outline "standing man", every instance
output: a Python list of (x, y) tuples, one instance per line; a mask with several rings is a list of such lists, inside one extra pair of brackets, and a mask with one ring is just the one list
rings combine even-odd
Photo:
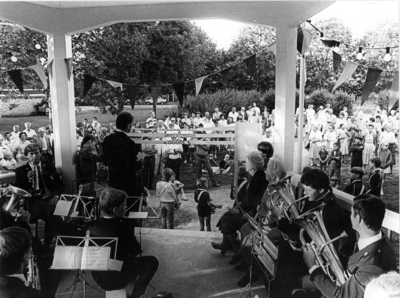
[(376, 277), (385, 272), (392, 270), (396, 270), (396, 260), (393, 248), (389, 240), (381, 231), (383, 221), (385, 214), (385, 203), (374, 195), (365, 194), (355, 197), (350, 217), (353, 229), (358, 232), (359, 238), (354, 253), (349, 259), (346, 271), (350, 273), (350, 278), (342, 285), (336, 286), (318, 265), (315, 265), (315, 255), (309, 244), (303, 248), (303, 257), (311, 275), (311, 280), (316, 287), (321, 291), (324, 297), (331, 298), (351, 298), (363, 298), (365, 287), (371, 278)]
[(253, 112), (255, 111), (256, 112), (256, 116), (260, 116), (261, 115), (261, 111), (259, 107), (257, 107), (257, 105), (254, 101), (252, 111)]
[(228, 118), (231, 117), (232, 117), (234, 123), (236, 123), (237, 119), (239, 114), (236, 112), (236, 108), (234, 107), (232, 107), (232, 111), (230, 113), (229, 111)]
[(60, 218), (53, 215), (53, 214), (60, 195), (64, 192), (65, 187), (63, 183), (60, 175), (55, 168), (54, 164), (50, 163), (46, 164), (41, 162), (41, 149), (39, 144), (32, 143), (27, 145), (24, 152), (28, 162), (15, 170), (16, 181), (15, 186), (25, 190), (33, 196), (27, 200), (26, 200), (28, 212), (31, 214), (30, 223), (40, 219), (45, 221), (44, 242), (44, 248), (48, 249), (55, 234), (55, 230), (57, 219)]
[(35, 143), (39, 144), (40, 147), (42, 152), (42, 162), (45, 163), (53, 163), (54, 159), (53, 157), (53, 153), (51, 141), (49, 137), (45, 135), (46, 130), (45, 127), (40, 127), (38, 130), (38, 135), (34, 136), (32, 142)]
[(33, 137), (37, 135), (36, 134), (35, 130), (31, 129), (31, 122), (27, 122), (24, 124), (26, 128), (24, 131), (26, 134), (28, 139)]
[(217, 125), (217, 124), (220, 119), (220, 117), (222, 113), (220, 112), (218, 106), (217, 108), (216, 106), (215, 111), (213, 114), (212, 119), (215, 125)]
[(127, 112), (122, 112), (117, 116), (116, 123), (116, 131), (105, 138), (103, 144), (103, 161), (106, 166), (108, 166), (109, 173), (108, 184), (111, 187), (125, 191), (130, 196), (141, 195), (141, 190), (136, 190), (136, 169), (138, 149), (135, 143), (127, 134), (131, 129), (133, 120), (133, 116)]
[(19, 125), (14, 125), (13, 127), (13, 131), (11, 133), (11, 140), (14, 142), (19, 140), (20, 139), (19, 136), (20, 132), (19, 129), (20, 129)]
[[(154, 177), (156, 161), (156, 156), (158, 152), (158, 151), (155, 144), (143, 144), (143, 148), (142, 151), (145, 155), (144, 160), (144, 180), (143, 185), (149, 189), (155, 189), (153, 186)], [(151, 137), (146, 139), (151, 140)]]
[[(202, 177), (202, 166), (203, 164), (207, 171), (212, 183), (214, 187), (218, 187), (220, 186), (217, 181), (209, 161), (208, 156), (209, 148), (210, 146), (206, 144), (200, 144), (195, 146), (195, 157), (196, 163), (197, 177), (198, 179)], [(204, 142), (208, 140), (208, 138), (203, 138)], [(198, 134), (203, 132), (196, 131), (197, 135)]]

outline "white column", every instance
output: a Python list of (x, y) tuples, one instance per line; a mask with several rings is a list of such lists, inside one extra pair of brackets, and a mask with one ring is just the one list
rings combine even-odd
[(75, 178), (75, 167), (73, 163), (73, 158), (76, 154), (77, 149), (76, 134), (76, 125), (74, 95), (74, 85), (73, 76), (68, 80), (67, 68), (64, 59), (72, 57), (72, 51), (71, 36), (60, 33), (56, 33), (51, 36), (48, 35), (47, 41), (48, 45), (48, 62), (53, 60), (52, 73), (52, 77), (50, 74), (50, 86), (54, 136), (55, 156), (56, 166), (61, 168), (62, 177), (66, 188), (65, 193), (72, 193), (72, 183)]
[(295, 104), (295, 90), (296, 68), (296, 56), (297, 34), (297, 28), (277, 27), (276, 30), (276, 75), (275, 98), (275, 125), (274, 148), (274, 154), (283, 161), (288, 171), (293, 171), (294, 142), (294, 126)]

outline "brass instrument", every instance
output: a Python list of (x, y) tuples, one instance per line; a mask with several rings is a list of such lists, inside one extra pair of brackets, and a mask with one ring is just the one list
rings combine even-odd
[(10, 185), (9, 187), (10, 191), (11, 189), (12, 195), (6, 207), (5, 206), (5, 210), (10, 212), (11, 211), (15, 208), (19, 201), (22, 197), (31, 197), (31, 194), (30, 194), (26, 191), (20, 188), (15, 187)]
[(41, 290), (40, 279), (39, 271), (38, 269), (36, 256), (32, 254), (30, 254), (28, 264), (28, 273), (27, 280), (25, 284), (25, 286), (38, 290)]
[[(347, 234), (344, 232), (339, 236), (331, 240), (328, 234), (323, 221), (322, 214), (324, 203), (314, 209), (310, 210), (302, 215), (298, 203), (309, 197), (305, 196), (297, 200), (296, 201), (290, 181), (290, 175), (269, 186), (279, 193), (284, 202), (283, 210), (286, 217), (290, 222), (294, 222), (301, 227), (300, 234), (300, 239), (303, 245), (307, 245), (304, 239), (304, 230), (309, 235), (312, 240), (310, 244), (316, 257), (316, 262), (330, 278), (335, 283), (344, 284), (348, 278), (347, 272), (344, 269), (332, 244), (335, 241), (343, 237), (347, 237)], [(285, 234), (284, 236), (285, 240), (288, 240), (290, 245), (293, 249), (299, 251), (300, 249), (295, 246), (293, 242)]]

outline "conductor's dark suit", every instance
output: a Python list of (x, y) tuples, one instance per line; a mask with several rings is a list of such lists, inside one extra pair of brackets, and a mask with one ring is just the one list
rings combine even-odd
[(103, 144), (103, 161), (106, 166), (108, 166), (109, 176), (108, 186), (127, 192), (127, 194), (131, 196), (140, 194), (135, 193), (136, 185), (136, 164), (138, 151), (135, 142), (124, 132), (120, 131), (116, 131), (105, 138)]
[(372, 243), (363, 249), (357, 252), (350, 257), (347, 269), (354, 274), (349, 279), (345, 284), (337, 287), (324, 272), (321, 268), (318, 268), (313, 271), (311, 275), (311, 281), (315, 284), (325, 297), (330, 298), (363, 298), (365, 287), (369, 281), (371, 279), (378, 276), (383, 273), (392, 270), (396, 270), (396, 260), (393, 248), (392, 247), (388, 238), (383, 235), (382, 239)]
[[(41, 194), (34, 194), (34, 191), (32, 183), (28, 177), (28, 172), (32, 171), (31, 164), (27, 163), (19, 167), (15, 170), (16, 178), (15, 186), (23, 189), (32, 194), (32, 198), (28, 198), (26, 201), (28, 210), (31, 215), (30, 221), (33, 222), (39, 219), (46, 221), (45, 230), (45, 244), (50, 244), (51, 241), (54, 235), (55, 222), (55, 218), (53, 215), (55, 207), (55, 204), (49, 204), (50, 200), (56, 196), (60, 196), (64, 191), (65, 187), (60, 175), (53, 164), (40, 164), (39, 187), (42, 191)], [(46, 189), (48, 190), (46, 196)]]

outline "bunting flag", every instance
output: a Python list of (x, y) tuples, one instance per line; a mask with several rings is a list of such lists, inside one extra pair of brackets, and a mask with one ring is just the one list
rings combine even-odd
[(336, 72), (341, 63), (341, 59), (342, 59), (341, 55), (337, 53), (334, 51), (332, 51), (333, 55), (333, 64), (334, 72)]
[(230, 71), (231, 67), (225, 69), (220, 72), (222, 80), (224, 87), (227, 87)]
[(20, 69), (16, 69), (14, 70), (8, 71), (8, 73), (11, 79), (15, 84), (22, 94), (24, 91), (23, 84), (22, 73)]
[(345, 81), (350, 77), (351, 77), (357, 68), (359, 64), (352, 62), (347, 62), (345, 66), (344, 67), (343, 71), (340, 76), (335, 85), (332, 91), (332, 92), (341, 85)]
[(273, 44), (269, 46), (269, 50), (272, 51), (276, 56), (276, 42), (274, 43)]
[(312, 39), (312, 33), (309, 31), (305, 29), (300, 26), (298, 30), (297, 39), (297, 51), (302, 55), (306, 54), (305, 53), (308, 49), (311, 43)]
[(196, 95), (197, 97), (200, 91), (204, 80), (207, 76), (203, 76), (203, 77), (196, 78), (195, 81)]
[(67, 69), (68, 80), (70, 80), (71, 75), (73, 70), (72, 58), (66, 58), (64, 59)]
[(245, 63), (245, 64), (250, 74), (250, 77), (251, 75), (256, 82), (257, 80), (257, 67), (256, 58), (256, 54), (253, 55), (242, 61)]
[(340, 42), (339, 42), (335, 40), (322, 40), (321, 38), (321, 40), (325, 46), (326, 46), (330, 48), (334, 47), (338, 47), (340, 46)]
[(389, 93), (389, 100), (388, 111), (392, 110), (391, 109), (394, 105), (399, 99), (399, 71), (396, 71), (394, 75), (394, 76)]
[(123, 90), (123, 84), (121, 83), (109, 80), (104, 80), (113, 87), (116, 88), (121, 88), (119, 89)]
[(179, 83), (175, 84), (172, 85), (174, 90), (176, 94), (180, 105), (183, 107), (184, 91), (185, 85), (184, 81), (183, 83)]
[(47, 89), (48, 85), (47, 83), (47, 79), (45, 74), (43, 66), (39, 63), (38, 64), (27, 67), (33, 69), (37, 74), (42, 82), (44, 86), (44, 89)]
[(371, 93), (375, 87), (380, 75), (382, 71), (382, 70), (379, 69), (369, 68), (368, 69), (366, 80), (364, 85), (362, 89), (362, 96), (361, 105), (363, 105), (368, 98)]
[(88, 92), (91, 88), (93, 84), (96, 80), (96, 78), (90, 75), (84, 74), (84, 85), (83, 98), (85, 97)]
[(53, 68), (52, 70), (53, 66), (53, 61), (55, 60), (51, 60), (47, 65), (46, 69), (50, 76), (53, 76)]
[(161, 90), (160, 89), (162, 88), (158, 87), (150, 87), (153, 100), (153, 110), (156, 115), (157, 100), (159, 96)]
[[(133, 111), (135, 104), (135, 102), (139, 89), (139, 86), (135, 85), (127, 85), (127, 89), (128, 97), (130, 101), (130, 104)], [(108, 83), (111, 81), (107, 81)], [(122, 91), (122, 87), (121, 85), (121, 89)]]

